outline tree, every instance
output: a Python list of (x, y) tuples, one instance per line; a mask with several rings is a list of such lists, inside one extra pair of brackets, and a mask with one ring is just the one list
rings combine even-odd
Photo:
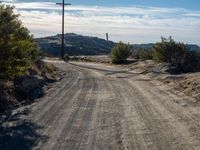
[(182, 58), (182, 57), (186, 52), (187, 50), (188, 52), (188, 46), (186, 44), (182, 43), (175, 42), (170, 36), (167, 40), (167, 38), (162, 37), (161, 40), (161, 42), (156, 43), (156, 44), (153, 49), (153, 57), (155, 61), (160, 62), (166, 62), (170, 63), (175, 62), (173, 61), (181, 58)]
[(161, 42), (156, 43), (156, 44), (153, 49), (153, 59), (157, 62), (165, 62), (169, 63), (176, 68), (176, 69), (179, 73), (186, 72), (190, 72), (197, 71), (198, 69), (198, 65), (199, 63), (197, 55), (195, 52), (191, 51), (190, 50), (186, 44), (178, 42), (176, 42), (170, 37), (167, 39), (162, 37)]
[(0, 78), (7, 79), (16, 77), (16, 76), (25, 74), (27, 69), (29, 68), (31, 63), (35, 60), (39, 53), (39, 50), (36, 44), (33, 39), (33, 37), (30, 33), (28, 29), (21, 24), (23, 23), (19, 20), (19, 16), (18, 14), (14, 14), (14, 7), (2, 5), (0, 5), (0, 58)]
[(113, 63), (124, 63), (130, 54), (130, 45), (128, 44), (122, 43), (124, 42), (120, 42), (112, 49), (111, 54), (111, 59)]

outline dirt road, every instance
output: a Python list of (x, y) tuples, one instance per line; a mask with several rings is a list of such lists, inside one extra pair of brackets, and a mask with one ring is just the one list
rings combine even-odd
[(4, 123), (0, 129), (0, 149), (17, 149), (66, 150), (74, 150), (78, 149), (83, 150), (177, 150), (200, 150), (200, 107), (194, 104), (194, 99), (176, 91), (173, 91), (168, 87), (157, 81), (152, 81), (137, 71), (125, 69), (118, 67), (87, 63), (74, 63), (54, 62), (54, 64), (65, 72), (64, 78), (51, 87), (43, 98), (39, 100), (32, 105), (14, 112), (10, 120)]

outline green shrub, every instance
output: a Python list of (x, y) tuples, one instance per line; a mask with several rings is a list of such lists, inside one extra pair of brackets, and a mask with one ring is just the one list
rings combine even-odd
[(111, 53), (110, 57), (111, 56), (112, 63), (124, 63), (129, 56), (130, 54), (130, 45), (128, 44), (122, 43), (124, 42), (120, 42), (112, 49)]
[(0, 5), (0, 21), (1, 19), (0, 28), (0, 78), (5, 79), (13, 78), (19, 75), (21, 75), (25, 74), (27, 69), (29, 68), (31, 63), (35, 60), (39, 53), (39, 51), (37, 46), (29, 32), (28, 29), (24, 27), (19, 19), (18, 20), (19, 15), (14, 14), (14, 8), (10, 6)]
[(157, 62), (167, 62), (171, 63), (174, 59), (184, 56), (183, 55), (187, 50), (187, 45), (186, 45), (182, 43), (179, 43), (175, 42), (170, 36), (168, 39), (163, 37), (161, 38), (161, 42), (156, 43), (156, 44), (153, 49), (153, 59)]
[(176, 42), (170, 37), (167, 39), (162, 37), (161, 42), (156, 43), (156, 44), (153, 49), (153, 59), (157, 62), (165, 62), (169, 63), (176, 68), (177, 71), (181, 73), (184, 72), (190, 72), (197, 71), (198, 69), (197, 67), (199, 63), (199, 61), (195, 52), (190, 51), (190, 50), (186, 44), (178, 42)]
[(152, 51), (150, 50), (141, 49), (138, 51), (138, 55), (139, 59), (144, 60), (151, 60), (152, 58)]
[(191, 72), (195, 72), (200, 71), (200, 61), (198, 57), (197, 56), (196, 52), (192, 51), (187, 51), (182, 55), (183, 56), (176, 59), (174, 58), (172, 62), (172, 65), (176, 67), (177, 71), (181, 73)]

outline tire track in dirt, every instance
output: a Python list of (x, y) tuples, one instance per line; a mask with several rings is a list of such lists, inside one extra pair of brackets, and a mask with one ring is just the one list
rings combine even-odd
[[(176, 122), (182, 122), (182, 123), (189, 132), (190, 130), (190, 136), (194, 138), (198, 141), (200, 141), (200, 119), (198, 115), (194, 115), (196, 110), (194, 112), (194, 107), (192, 110), (190, 107), (186, 108), (182, 106), (175, 103), (174, 102), (181, 99), (181, 98), (169, 91), (165, 91), (156, 88), (146, 89), (146, 87), (150, 86), (145, 84), (150, 84), (151, 85), (150, 83), (146, 83), (142, 84), (141, 85), (140, 90), (145, 90), (149, 97), (149, 98), (154, 99), (155, 102), (154, 102), (155, 104), (158, 103), (168, 111), (168, 114), (173, 114), (176, 119)], [(155, 97), (159, 97), (159, 100), (153, 98)], [(200, 146), (197, 141), (195, 145)], [(192, 144), (194, 140), (192, 138), (191, 140)], [(186, 132), (181, 132), (184, 133)]]
[[(196, 140), (192, 137), (190, 133), (184, 125), (180, 123), (178, 119), (175, 117), (176, 113), (172, 113), (167, 110), (161, 105), (160, 105), (156, 102), (160, 101), (160, 97), (159, 95), (155, 96), (152, 97), (152, 93), (148, 93), (145, 89), (139, 87), (143, 84), (139, 83), (138, 85), (136, 82), (131, 81), (132, 85), (132, 91), (137, 91), (133, 96), (137, 94), (139, 94), (140, 99), (137, 104), (139, 104), (140, 102), (141, 107), (144, 106), (144, 109), (137, 109), (139, 110), (143, 110), (139, 113), (144, 114), (145, 112), (149, 112), (145, 115), (143, 115), (143, 119), (144, 117), (146, 121), (147, 120), (146, 124), (151, 126), (148, 126), (148, 129), (158, 129), (155, 136), (151, 136), (155, 138), (154, 143), (154, 144), (159, 143), (158, 148), (159, 149), (186, 149), (184, 150), (193, 149), (197, 149), (196, 144), (194, 144)], [(155, 142), (158, 141), (160, 142)]]
[[(130, 104), (130, 99), (129, 99), (125, 89), (120, 89), (125, 87), (123, 87), (123, 85), (125, 83), (119, 83), (118, 79), (112, 82), (113, 90), (114, 92), (115, 90), (116, 96), (120, 101), (121, 101), (118, 107), (118, 110), (123, 111), (123, 117), (119, 120), (121, 120), (121, 124), (123, 131), (123, 135), (120, 136), (123, 137), (122, 142), (123, 145), (121, 149), (132, 149), (136, 150), (141, 149), (147, 149), (147, 146), (146, 146), (144, 137), (139, 134), (137, 134), (137, 132), (145, 130), (144, 124), (139, 117), (139, 116), (134, 107), (134, 104), (133, 106), (131, 102)], [(127, 84), (126, 85), (127, 87)]]
[[(74, 107), (74, 102), (77, 98), (80, 95), (83, 84), (83, 82), (79, 82), (80, 88), (75, 90), (78, 91), (75, 93), (71, 92), (70, 94), (68, 93), (65, 94), (69, 94), (64, 96), (68, 97), (64, 99), (66, 100), (60, 105), (58, 105), (58, 106), (54, 112), (55, 115), (51, 116), (49, 116), (47, 122), (43, 123), (44, 124), (48, 124), (48, 126), (44, 129), (46, 130), (41, 131), (42, 135), (46, 135), (47, 136), (51, 135), (51, 136), (47, 143), (41, 143), (37, 146), (40, 147), (40, 145), (43, 149), (47, 149), (49, 148), (43, 148), (46, 146), (46, 145), (49, 146), (55, 143), (55, 142), (59, 137), (67, 121), (67, 118), (72, 111), (73, 113)], [(45, 145), (45, 146), (41, 146), (42, 144)], [(42, 120), (40, 121), (44, 122), (44, 120)]]
[[(33, 118), (34, 116), (35, 111), (36, 113), (41, 111), (45, 111), (44, 108), (45, 107), (46, 109), (50, 108), (45, 106), (48, 106), (50, 103), (51, 105), (57, 102), (54, 100), (58, 99), (58, 97), (64, 93), (65, 93), (67, 89), (71, 87), (71, 85), (75, 82), (77, 82), (77, 78), (81, 75), (78, 74), (80, 73), (76, 71), (72, 72), (72, 69), (70, 72), (70, 76), (68, 78), (70, 79), (67, 79), (67, 77), (60, 81), (58, 85), (54, 86), (52, 90), (50, 90), (46, 96), (42, 99), (41, 100), (38, 104), (37, 102), (37, 106), (33, 105), (32, 109), (31, 109), (33, 113)], [(64, 83), (66, 84), (63, 84)]]
[(116, 121), (116, 110), (110, 109), (113, 108), (115, 104), (114, 105), (112, 90), (110, 84), (106, 78), (102, 78), (101, 87), (102, 90), (100, 99), (101, 101), (100, 105), (99, 112), (96, 117), (97, 119), (98, 117), (97, 121), (96, 126), (93, 127), (93, 133), (92, 133), (95, 137), (90, 144), (89, 150), (95, 149), (97, 150), (106, 149), (104, 150), (113, 149), (118, 149), (119, 145), (118, 143), (118, 139), (115, 138), (118, 132), (116, 128), (118, 121)]
[[(88, 117), (92, 117), (91, 116), (92, 111), (87, 111), (87, 109), (85, 109), (93, 99), (92, 98), (90, 102), (91, 95), (96, 85), (95, 86), (95, 81), (92, 77), (88, 79), (88, 77), (86, 77), (82, 79), (84, 81), (82, 89), (80, 94), (75, 102), (75, 106), (74, 109), (69, 116), (60, 136), (59, 135), (58, 141), (54, 147), (56, 149), (70, 149), (69, 147), (77, 146), (78, 142), (74, 142), (79, 139), (79, 143), (81, 139), (79, 137), (76, 133), (79, 131), (78, 133), (82, 134), (87, 130), (86, 127), (81, 124), (82, 123), (80, 120), (82, 119), (82, 115), (85, 113)], [(94, 105), (96, 104), (94, 103), (93, 103)], [(84, 123), (84, 121), (82, 122)], [(87, 123), (89, 123), (88, 121)]]
[[(88, 93), (87, 88), (89, 91), (88, 87), (89, 87), (87, 82), (91, 80), (91, 81), (94, 79), (89, 79), (87, 78), (88, 74), (87, 72), (83, 71), (84, 72), (85, 72), (81, 77), (79, 77), (78, 81), (75, 85), (77, 86), (73, 86), (70, 91), (68, 90), (62, 98), (61, 101), (57, 101), (57, 102), (62, 104), (56, 105), (55, 106), (55, 111), (53, 111), (53, 114), (55, 114), (55, 116), (48, 116), (49, 122), (45, 122), (44, 124), (48, 124), (49, 127), (48, 130), (44, 130), (46, 131), (41, 133), (46, 133), (47, 136), (50, 132), (50, 134), (55, 136), (58, 138), (53, 138), (55, 140), (51, 140), (53, 139), (48, 140), (51, 142), (47, 142), (50, 144), (44, 144), (47, 145), (51, 145), (56, 143), (53, 141), (58, 139), (59, 137), (61, 132), (65, 125), (68, 121), (69, 115), (78, 108), (82, 106), (77, 106), (80, 102), (78, 101), (85, 101), (84, 96), (88, 95)], [(92, 103), (91, 102), (87, 104), (89, 105), (88, 106)], [(91, 83), (92, 86), (95, 84)], [(56, 127), (53, 125), (57, 124)], [(41, 121), (43, 122), (44, 120), (42, 119)], [(52, 112), (48, 112), (50, 113), (52, 114)], [(93, 88), (92, 90), (94, 90)], [(94, 101), (93, 99), (92, 101)], [(50, 146), (46, 146), (48, 147)], [(50, 148), (46, 148), (48, 149)], [(96, 85), (97, 87), (97, 84)]]
[[(60, 112), (62, 111), (63, 107), (65, 107), (68, 102), (69, 101), (71, 100), (71, 96), (73, 96), (74, 92), (79, 90), (79, 86), (76, 85), (78, 84), (82, 84), (78, 75), (76, 80), (72, 80), (74, 81), (67, 89), (62, 91), (59, 96), (47, 105), (45, 105), (45, 108), (41, 110), (42, 111), (38, 113), (41, 115), (39, 115), (35, 118), (34, 119), (35, 122), (39, 122), (42, 123), (41, 125), (49, 124), (55, 117), (59, 116)], [(50, 116), (48, 115), (51, 114)]]
[(84, 138), (85, 138), (82, 142), (80, 149), (84, 150), (85, 149), (92, 150), (96, 149), (101, 149), (100, 145), (98, 144), (101, 140), (102, 141), (99, 137), (102, 132), (101, 133), (102, 125), (102, 120), (105, 120), (102, 118), (106, 116), (103, 116), (104, 109), (103, 105), (104, 101), (104, 99), (109, 97), (109, 94), (107, 94), (109, 91), (106, 84), (105, 80), (104, 80), (101, 75), (98, 80), (98, 84), (99, 86), (96, 97), (97, 99), (96, 106), (95, 106), (92, 118), (90, 127)]

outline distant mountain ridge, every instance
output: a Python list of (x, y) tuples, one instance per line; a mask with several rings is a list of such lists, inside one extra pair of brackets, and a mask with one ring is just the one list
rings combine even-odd
[[(143, 49), (149, 50), (153, 48), (155, 45), (155, 43), (150, 43), (148, 44), (134, 44), (132, 45), (134, 50)], [(192, 51), (199, 51), (200, 53), (200, 47), (198, 45), (194, 44), (188, 44), (189, 49)]]
[[(98, 55), (109, 54), (111, 50), (115, 45), (115, 43), (111, 41), (107, 41), (103, 39), (100, 38), (87, 36), (79, 35), (72, 33), (68, 33), (66, 34), (65, 35), (65, 53), (67, 53), (70, 55)], [(38, 44), (44, 53), (46, 53), (53, 56), (60, 56), (61, 42), (61, 36), (59, 33), (58, 35), (41, 38), (37, 38), (35, 39)]]
[[(74, 33), (68, 33), (66, 34), (65, 35), (65, 53), (67, 53), (70, 55), (102, 55), (109, 54), (111, 50), (116, 44), (116, 43), (111, 41), (107, 41), (104, 39), (99, 38), (95, 37), (79, 35)], [(41, 38), (36, 38), (35, 40), (38, 44), (44, 53), (49, 55), (52, 56), (60, 56), (61, 52), (61, 34), (58, 34), (58, 35)], [(148, 50), (152, 49), (155, 44), (156, 43), (151, 43), (147, 44), (133, 44), (132, 47), (133, 50), (137, 50), (142, 48)], [(198, 45), (192, 44), (187, 45), (189, 46), (190, 50), (195, 51), (200, 51), (200, 47)]]

